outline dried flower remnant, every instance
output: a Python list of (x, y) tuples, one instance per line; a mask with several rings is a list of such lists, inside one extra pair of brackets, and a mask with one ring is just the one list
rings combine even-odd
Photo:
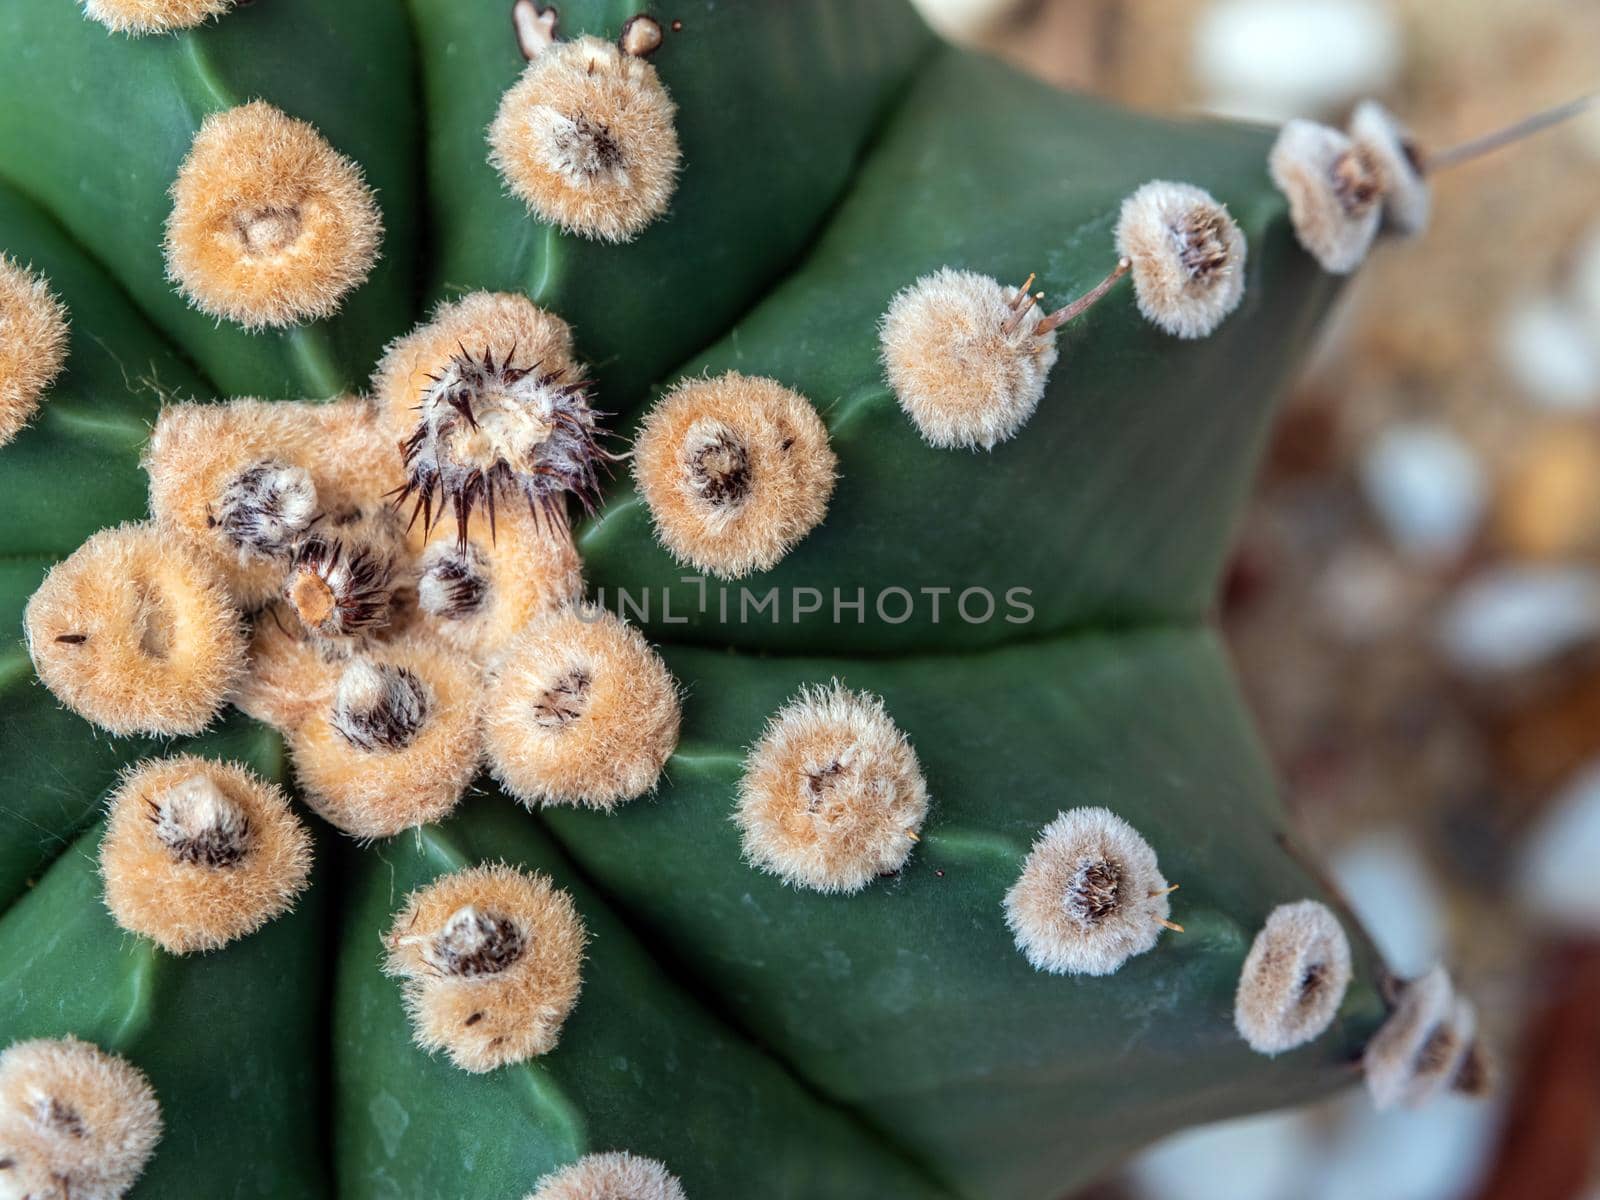
[[(1437, 1063), (1453, 1038), (1452, 1023), (1459, 1014), (1452, 982), (1443, 968), (1437, 966), (1423, 976), (1404, 984), (1393, 1012), (1368, 1043), (1362, 1060), (1368, 1090), (1377, 1108), (1386, 1110), (1399, 1104), (1414, 1105), (1427, 1100), (1447, 1078)], [(1471, 1036), (1470, 1029), (1459, 1051), (1464, 1055)]]
[(117, 923), (177, 954), (217, 949), (289, 910), (307, 884), (311, 865), (311, 839), (281, 790), (238, 765), (183, 754), (169, 759), (145, 761), (127, 772), (109, 802), (110, 818), (99, 852), (106, 903)]
[(1116, 230), (1116, 251), (1130, 262), (1137, 303), (1142, 316), (1165, 332), (1186, 340), (1208, 336), (1236, 309), (1244, 294), (1247, 247), (1244, 235), (1225, 207), (1204, 190), (1187, 184), (1153, 181), (1140, 187), (1123, 202)]
[(1256, 937), (1242, 969), (1235, 999), (1234, 1020), (1240, 1034), (1255, 1052), (1273, 1055), (1298, 1047), (1320, 1036), (1333, 1021), (1352, 976), (1349, 943), (1336, 917), (1325, 905), (1309, 899), (1276, 907)]
[(50, 289), (48, 280), (0, 253), (0, 447), (13, 440), (34, 415), (47, 387), (53, 382), (65, 363), (68, 340), (68, 312)]
[[(536, 50), (518, 82), (505, 93), (489, 131), (490, 159), (509, 189), (540, 218), (581, 236), (612, 242), (629, 242), (666, 211), (675, 189), (680, 156), (674, 106), (654, 67), (622, 47), (587, 36), (538, 48), (523, 40), (524, 51)], [(629, 25), (633, 43), (641, 48), (646, 40), (635, 21)]]
[(135, 36), (168, 33), (197, 26), (213, 17), (226, 13), (234, 6), (235, 0), (81, 0), (86, 15), (114, 32)]
[(827, 431), (811, 404), (801, 395), (771, 380), (731, 372), (715, 378), (690, 380), (675, 387), (648, 413), (635, 442), (633, 475), (651, 512), (658, 540), (678, 560), (726, 579), (773, 567), (824, 518), (834, 485), (837, 460), (829, 445)]
[(686, 1194), (677, 1178), (659, 1161), (620, 1151), (587, 1155), (564, 1167), (541, 1178), (525, 1200), (687, 1200)]
[[(342, 663), (336, 662), (322, 668), (336, 677), (331, 702), (315, 706), (289, 734), (287, 744), (307, 802), (332, 825), (357, 838), (375, 840), (443, 817), (455, 807), (477, 769), (481, 755), (477, 672), (452, 651), (407, 638)], [(310, 679), (306, 690), (317, 691), (318, 682)]]
[(201, 127), (171, 189), (174, 205), (166, 226), (167, 273), (186, 298), (204, 313), (252, 328), (289, 326), (328, 316), (337, 310), (347, 293), (366, 279), (377, 257), (382, 235), (382, 216), (357, 164), (333, 149), (312, 125), (292, 118), (266, 102), (257, 101), (208, 116)]
[(524, 509), (515, 506), (500, 512), (493, 532), (483, 512), (471, 520), (465, 551), (455, 539), (438, 538), (426, 544), (417, 560), (417, 604), (430, 620), (432, 632), (485, 666), (503, 651), (515, 635), (532, 621), (578, 599), (582, 591), (581, 564), (566, 525), (540, 519)]
[(1383, 215), (1383, 201), (1389, 186), (1380, 160), (1363, 144), (1330, 127), (1296, 118), (1284, 125), (1269, 155), (1269, 170), (1274, 183), (1289, 201), (1291, 221), (1300, 244), (1331, 274), (1349, 274), (1365, 260)]
[(145, 1075), (131, 1064), (88, 1043), (69, 1037), (14, 1042), (0, 1054), (0, 1194), (37, 1200), (118, 1200), (134, 1186), (163, 1133), (159, 1103)]
[(457, 1067), (477, 1074), (546, 1053), (556, 1046), (562, 1026), (579, 997), (586, 930), (569, 896), (546, 877), (503, 865), (486, 865), (444, 876), (411, 895), (387, 937), (386, 974), (403, 979), (404, 997), (417, 1044), (430, 1052), (445, 1051)]
[(638, 631), (602, 609), (567, 608), (533, 622), (507, 649), (491, 675), (485, 701), (484, 733), (492, 775), (524, 804), (576, 804), (607, 811), (652, 789), (678, 740), (680, 710), (676, 684), (663, 662)]
[(349, 638), (375, 632), (390, 622), (394, 564), (381, 546), (356, 538), (346, 541), (331, 531), (326, 535), (315, 534), (297, 543), (283, 592), (303, 626), (318, 637)]
[(660, 48), (664, 38), (663, 30), (659, 22), (647, 14), (639, 13), (626, 20), (618, 39), (618, 45), (624, 54), (638, 58), (646, 58)]
[(488, 512), (493, 536), (496, 499), (505, 494), (556, 524), (565, 521), (565, 495), (574, 493), (587, 505), (599, 488), (598, 466), (610, 457), (599, 445), (600, 432), (579, 367), (572, 360), (571, 331), (564, 322), (519, 296), (478, 292), (438, 309), (432, 320), (389, 346), (374, 383), (391, 429), (402, 439), (406, 481), (399, 490), (400, 502), (411, 501), (425, 531), (449, 509), (457, 526), (458, 546), (465, 547), (471, 515), (481, 506)]
[(914, 750), (876, 695), (848, 690), (836, 679), (826, 686), (807, 686), (772, 718), (747, 756), (734, 818), (742, 833), (745, 856), (752, 864), (794, 886), (828, 893), (855, 893), (879, 876), (898, 872), (908, 860), (928, 811), (929, 796)]
[(1037, 970), (1060, 974), (1109, 975), (1128, 959), (1154, 948), (1162, 928), (1182, 930), (1169, 920), (1169, 895), (1176, 885), (1169, 885), (1160, 873), (1154, 851), (1130, 824), (1104, 808), (1078, 808), (1061, 813), (1041, 831), (1003, 905), (1018, 948)]
[(113, 733), (183, 734), (197, 732), (212, 720), (244, 665), (244, 634), (221, 581), (183, 548), (148, 524), (128, 524), (100, 531), (49, 572), (30, 600), (23, 616), (29, 651), (40, 678), (65, 706)]
[(1364, 157), (1375, 164), (1385, 185), (1382, 200), (1383, 226), (1403, 236), (1415, 236), (1425, 231), (1430, 218), (1431, 193), (1422, 152), (1409, 131), (1383, 105), (1367, 99), (1356, 106), (1348, 126), (1348, 136)]

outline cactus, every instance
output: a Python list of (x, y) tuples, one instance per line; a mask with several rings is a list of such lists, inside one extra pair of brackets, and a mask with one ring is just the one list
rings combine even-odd
[[(1174, 1128), (1321, 1095), (1355, 1080), (1367, 1045), (1386, 1047), (1385, 1089), (1410, 1099), (1443, 1085), (1473, 1048), (1444, 981), (1399, 991), (1354, 920), (1299, 854), (1206, 616), (1273, 404), (1339, 287), (1311, 256), (1271, 130), (1143, 117), (1054, 92), (935, 42), (899, 2), (682, 3), (666, 24), (615, 1), (318, 0), (21, 0), (0, 11), (0, 240), (28, 353), (0, 349), (20, 432), (0, 453), (4, 804), (0, 804), (0, 1047), (0, 1194), (167, 1196), (1048, 1198)], [(28, 1040), (72, 1036), (134, 1066), (125, 1109), (16, 1100), (42, 1061)], [(959, 388), (940, 369), (960, 321), (998, 318), (1003, 332)], [(70, 1138), (136, 1124), (137, 1161), (102, 1162)], [(1153, 270), (1172, 232), (1185, 246), (1181, 277)], [(975, 416), (960, 407), (995, 380), (996, 403)], [(167, 1133), (149, 1156), (148, 1090)]]

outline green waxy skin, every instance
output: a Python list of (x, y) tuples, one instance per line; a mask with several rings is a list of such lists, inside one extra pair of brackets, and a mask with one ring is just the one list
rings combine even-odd
[[(670, 213), (629, 246), (594, 244), (533, 221), (487, 163), (486, 126), (521, 65), (505, 0), (259, 0), (193, 32), (138, 41), (109, 35), (66, 0), (17, 0), (0, 13), (0, 249), (43, 270), (74, 316), (71, 358), (38, 418), (0, 457), (0, 755), (8, 781), (0, 812), (0, 1040), (73, 1033), (125, 1055), (153, 1078), (169, 1130), (133, 1200), (180, 1195), (518, 1198), (545, 1172), (589, 1151), (624, 1149), (664, 1160), (694, 1200), (882, 1197), (1050, 1200), (1156, 1136), (1193, 1123), (1320, 1095), (1341, 1086), (1382, 1012), (1377, 956), (1347, 913), (1357, 977), (1327, 1034), (1275, 1060), (1252, 1054), (1232, 1028), (1233, 989), (1253, 935), (1275, 904), (1326, 894), (1283, 844), (1285, 819), (1204, 618), (1276, 396), (1338, 288), (1295, 247), (1283, 203), (1265, 177), (1268, 131), (1136, 117), (1018, 80), (997, 66), (938, 49), (908, 8), (888, 0), (685, 0), (653, 61), (678, 107), (685, 166)], [(646, 626), (685, 689), (683, 738), (656, 793), (608, 817), (575, 809), (525, 813), (491, 787), (443, 824), (364, 848), (321, 837), (315, 886), (294, 914), (215, 954), (173, 959), (110, 923), (94, 872), (98, 812), (124, 763), (192, 748), (284, 778), (279, 740), (235, 713), (197, 740), (112, 739), (63, 709), (34, 677), (20, 633), (23, 605), (45, 571), (97, 528), (146, 513), (138, 455), (162, 399), (327, 396), (367, 379), (381, 349), (439, 301), (478, 288), (520, 291), (567, 319), (621, 433), (677, 378), (730, 369), (779, 378), (817, 404), (841, 461), (826, 521), (750, 590), (815, 589), (825, 607), (807, 621), (723, 618), (659, 547), (625, 477), (578, 532), (591, 593), (652, 595)], [(993, 454), (931, 449), (883, 384), (876, 324), (895, 291), (945, 264), (1038, 286), (1060, 305), (1108, 272), (1120, 199), (1152, 177), (1199, 183), (1228, 205), (1250, 240), (1246, 300), (1210, 339), (1179, 343), (1139, 319), (1128, 282), (1060, 336), (1061, 361), (1035, 418)], [(336, 317), (299, 330), (251, 334), (191, 311), (163, 278), (161, 238), (171, 180), (206, 114), (257, 96), (317, 125), (377, 186), (387, 225), (381, 264)], [(503, 859), (549, 873), (574, 895), (592, 934), (583, 993), (555, 1051), (538, 1061), (471, 1076), (411, 1045), (397, 982), (381, 976), (381, 938), (409, 890), (461, 865)], [(920, 756), (933, 807), (905, 870), (847, 898), (795, 891), (745, 863), (731, 817), (746, 747), (801, 684), (833, 679), (878, 692)], [(1156, 848), (1182, 925), (1108, 979), (1050, 976), (1031, 969), (1004, 926), (1001, 903), (1039, 829), (1061, 810), (1091, 804), (1119, 812)], [(636, 4), (583, 0), (561, 6), (561, 34), (615, 38)], [(878, 617), (873, 600), (887, 586), (919, 598), (910, 621)], [(972, 586), (996, 595), (995, 615), (969, 625), (954, 606)], [(1007, 623), (1009, 589), (1030, 588), (1031, 622)], [(949, 587), (938, 624), (921, 589)], [(833, 624), (832, 595), (867, 605)]]
[[(693, 698), (661, 792), (614, 822), (592, 812), (548, 809), (544, 818), (586, 872), (742, 1024), (828, 1097), (855, 1108), (967, 1196), (1023, 1199), (1059, 1195), (1173, 1124), (1173, 1112), (1200, 1101), (1208, 1119), (1301, 1100), (1342, 1085), (1384, 1010), (1373, 988), (1377, 957), (1346, 916), (1359, 968), (1337, 1023), (1317, 1041), (1276, 1061), (1251, 1053), (1232, 1028), (1238, 969), (1272, 907), (1322, 893), (1279, 844), (1285, 820), (1214, 641), (1198, 631), (1178, 630), (1051, 639), (988, 652), (879, 660), (784, 658), (759, 662), (691, 648), (669, 651), (667, 661)], [(903, 871), (847, 898), (796, 890), (742, 862), (738, 828), (730, 821), (745, 748), (759, 737), (763, 720), (807, 684), (836, 678), (879, 695), (918, 753), (932, 801), (919, 843)], [(1036, 972), (1014, 945), (1001, 906), (1038, 831), (1062, 808), (1109, 806), (1149, 840), (1172, 883), (1172, 919), (1185, 926), (1105, 980)]]
[[(1268, 415), (1337, 289), (1296, 246), (1284, 202), (1263, 169), (1272, 132), (1210, 123), (1160, 121), (1059, 94), (983, 60), (948, 52), (921, 74), (814, 253), (723, 340), (683, 368), (683, 377), (733, 370), (771, 376), (807, 396), (821, 412), (841, 465), (827, 520), (773, 569), (730, 585), (706, 584), (655, 544), (649, 511), (626, 487), (578, 536), (592, 588), (650, 600), (645, 623), (659, 638), (799, 651), (886, 652), (989, 644), (1068, 629), (1198, 617), (1210, 602)], [(1123, 196), (1158, 177), (1197, 183), (1228, 205), (1249, 241), (1248, 281), (1242, 306), (1208, 338), (1185, 343), (1141, 319), (1128, 281), (1059, 335), (1060, 357), (1037, 413), (1015, 438), (990, 452), (934, 449), (923, 442), (883, 379), (877, 323), (896, 291), (944, 265), (973, 270), (1017, 286), (1033, 271), (1052, 308), (1091, 288), (1116, 264), (1113, 233)], [(783, 596), (781, 613), (753, 608), (775, 585)], [(966, 588), (987, 589), (965, 600), (969, 620), (956, 609)]]
[[(484, 132), (525, 63), (506, 29), (509, 4), (503, 0), (414, 0), (425, 90), (431, 120), (429, 168), (439, 229), (431, 294), (445, 300), (474, 287), (524, 292), (574, 325), (578, 352), (600, 384), (602, 408), (635, 411), (647, 400), (646, 388), (722, 333), (798, 256), (848, 182), (859, 151), (933, 42), (907, 4), (852, 0), (759, 1), (691, 0), (654, 12), (666, 28), (663, 44), (650, 59), (675, 102), (683, 166), (670, 212), (629, 245), (609, 245), (560, 234), (533, 221), (488, 162)], [(558, 5), (562, 38), (590, 34), (610, 41), (642, 6), (635, 0), (579, 0)]]
[[(325, 1098), (318, 1081), (319, 1063), (306, 1047), (318, 1044), (324, 999), (324, 940), (328, 923), (325, 899), (317, 887), (301, 899), (296, 912), (215, 953), (175, 958), (117, 927), (103, 905), (96, 860), (103, 824), (97, 823), (67, 847), (34, 887), (0, 916), (0, 957), (7, 986), (0, 990), (0, 1042), (73, 1033), (135, 1063), (149, 1078), (161, 1105), (166, 1134), (134, 1194), (141, 1197), (200, 1197), (239, 1200), (322, 1197), (329, 1194), (321, 1131)], [(243, 761), (266, 778), (283, 779), (283, 752), (276, 736), (259, 728), (248, 736), (194, 747), (202, 752)]]
[[(12, 46), (0, 77), (0, 174), (42, 203), (103, 263), (166, 334), (180, 342), (223, 392), (277, 398), (326, 397), (361, 385), (384, 342), (405, 328), (412, 312), (417, 240), (416, 153), (411, 30), (396, 0), (275, 0), (231, 12), (227, 20), (170, 36), (129, 39), (85, 19), (78, 4), (21, 0), (0, 8), (0, 45)], [(191, 308), (165, 277), (162, 230), (172, 205), (167, 192), (204, 117), (259, 97), (318, 128), (334, 147), (360, 164), (378, 195), (386, 230), (381, 258), (366, 283), (351, 292), (338, 316), (308, 326), (251, 333)]]
[[(501, 795), (471, 801), (447, 826), (396, 839), (379, 855), (364, 856), (351, 885), (335, 1012), (335, 1068), (339, 1110), (339, 1195), (356, 1200), (454, 1200), (462, 1195), (521, 1197), (544, 1174), (583, 1154), (622, 1148), (666, 1162), (691, 1196), (784, 1196), (871, 1200), (887, 1196), (915, 1200), (950, 1196), (802, 1086), (738, 1035), (713, 1020), (671, 981), (537, 826)], [(535, 1061), (471, 1076), (413, 1046), (397, 983), (380, 974), (380, 939), (388, 934), (399, 899), (444, 873), (499, 859), (547, 875), (574, 897), (591, 939), (582, 995), (554, 1050)]]

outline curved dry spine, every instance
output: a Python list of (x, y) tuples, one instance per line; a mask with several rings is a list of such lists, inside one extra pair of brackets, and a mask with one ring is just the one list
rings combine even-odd
[(449, 510), (456, 524), (458, 545), (465, 546), (471, 516), (480, 506), (488, 512), (493, 534), (497, 499), (520, 503), (551, 521), (565, 520), (565, 496), (572, 492), (587, 506), (598, 491), (600, 464), (609, 460), (579, 366), (573, 361), (570, 327), (518, 295), (479, 292), (439, 308), (429, 322), (388, 346), (375, 378), (375, 388), (392, 431), (401, 439), (406, 476), (398, 501), (413, 503), (412, 524), (420, 517), (425, 532)]
[(206, 314), (251, 328), (290, 326), (329, 316), (338, 309), (346, 294), (365, 280), (377, 258), (382, 236), (382, 215), (358, 165), (332, 148), (315, 128), (260, 100), (208, 116), (198, 133), (171, 189), (174, 206), (166, 224), (167, 273), (188, 301)]
[(40, 678), (65, 706), (113, 733), (185, 734), (199, 731), (212, 720), (244, 666), (245, 646), (241, 622), (219, 578), (196, 558), (149, 523), (103, 529), (50, 571), (29, 601), (23, 617), (29, 652)]
[(772, 718), (747, 756), (734, 818), (742, 833), (744, 854), (750, 863), (792, 885), (827, 893), (855, 893), (879, 876), (898, 872), (908, 859), (927, 814), (929, 795), (914, 750), (876, 695), (848, 690), (837, 679), (825, 686), (807, 686)]
[(1240, 1034), (1255, 1052), (1274, 1056), (1320, 1037), (1333, 1021), (1351, 979), (1352, 963), (1348, 939), (1333, 912), (1318, 901), (1306, 900), (1277, 906), (1257, 935), (1242, 968), (1235, 999), (1234, 1020)]
[(548, 1052), (556, 1045), (563, 1025), (579, 997), (586, 930), (569, 896), (544, 876), (503, 865), (487, 865), (444, 876), (410, 896), (387, 937), (386, 973), (401, 978), (416, 1043), (430, 1052), (445, 1051), (457, 1067), (477, 1074)]
[(1115, 233), (1117, 253), (1130, 262), (1138, 309), (1147, 320), (1172, 336), (1187, 339), (1209, 336), (1238, 306), (1244, 294), (1247, 249), (1245, 237), (1225, 207), (1204, 190), (1188, 184), (1153, 181), (1142, 186), (1124, 200)]
[(1058, 358), (1054, 326), (1046, 328), (1033, 310), (1038, 298), (1022, 288), (1008, 288), (988, 276), (946, 267), (922, 278), (893, 297), (881, 324), (880, 349), (888, 382), (901, 406), (930, 445), (941, 448), (990, 449), (1015, 435), (1032, 415), (1044, 393), (1048, 374)]
[(352, 510), (375, 514), (384, 507), (381, 496), (401, 483), (393, 442), (371, 401), (355, 398), (304, 404), (237, 400), (222, 404), (176, 404), (163, 407), (144, 455), (153, 518), (222, 572), (239, 606), (254, 609), (280, 593), (296, 540), (308, 530), (346, 519)]
[(1018, 948), (1037, 970), (1060, 974), (1108, 975), (1116, 971), (1126, 960), (1154, 948), (1163, 927), (1182, 931), (1169, 920), (1169, 894), (1176, 889), (1161, 876), (1154, 851), (1130, 824), (1104, 808), (1080, 808), (1062, 812), (1042, 830), (1004, 902), (1006, 921)]
[(85, 14), (114, 32), (135, 36), (168, 33), (197, 26), (216, 16), (226, 13), (234, 6), (235, 0), (81, 0)]
[(485, 697), (484, 735), (491, 772), (507, 791), (526, 804), (576, 804), (607, 811), (653, 788), (678, 739), (680, 709), (676, 684), (664, 663), (638, 631), (604, 610), (572, 606), (536, 620), (510, 644), (491, 674)]
[(1269, 155), (1269, 170), (1274, 183), (1289, 201), (1291, 221), (1300, 244), (1331, 274), (1349, 274), (1365, 260), (1382, 217), (1387, 184), (1381, 164), (1369, 147), (1332, 128), (1302, 119), (1291, 120), (1284, 125)]
[(499, 513), (492, 535), (486, 513), (478, 512), (470, 522), (465, 550), (455, 538), (436, 537), (422, 545), (425, 535), (413, 530), (413, 545), (421, 549), (416, 561), (418, 607), (434, 633), (484, 666), (501, 653), (517, 633), (535, 619), (580, 599), (582, 588), (581, 563), (565, 522), (540, 518), (515, 505)]
[(0, 1163), (0, 1194), (38, 1200), (117, 1200), (133, 1187), (163, 1134), (158, 1098), (143, 1073), (123, 1059), (72, 1037), (14, 1042), (0, 1054)]
[(515, 85), (505, 93), (489, 131), (490, 159), (510, 191), (524, 201), (533, 214), (571, 233), (611, 242), (629, 242), (666, 211), (675, 189), (680, 153), (674, 121), (675, 107), (653, 66), (618, 46), (588, 36), (539, 48)]
[(1422, 154), (1410, 131), (1382, 105), (1372, 100), (1363, 100), (1354, 110), (1347, 128), (1348, 136), (1366, 160), (1374, 164), (1384, 186), (1382, 205), (1384, 227), (1404, 236), (1414, 236), (1426, 231), (1431, 212), (1431, 189), (1426, 177)]
[(619, 1197), (628, 1200), (688, 1200), (678, 1179), (670, 1173), (665, 1164), (655, 1160), (619, 1151), (587, 1155), (541, 1178), (525, 1200), (612, 1200)]
[(212, 950), (250, 933), (289, 909), (308, 883), (312, 857), (310, 837), (281, 790), (238, 765), (183, 754), (165, 760), (148, 760), (127, 771), (109, 802), (110, 816), (99, 856), (107, 906), (120, 927), (150, 938), (173, 954)]
[(633, 469), (636, 483), (651, 512), (657, 538), (677, 560), (723, 578), (737, 578), (775, 565), (824, 518), (834, 485), (837, 460), (830, 447), (826, 429), (807, 398), (771, 380), (729, 372), (718, 377), (686, 381), (673, 388), (647, 415), (635, 441)]
[[(1404, 984), (1393, 1012), (1368, 1043), (1363, 1056), (1363, 1068), (1369, 1093), (1378, 1109), (1418, 1104), (1429, 1098), (1447, 1080), (1437, 1065), (1439, 1058), (1453, 1056), (1451, 1022), (1459, 1015), (1454, 990), (1447, 972), (1437, 965), (1425, 975)], [(1465, 1054), (1465, 1043), (1459, 1049)]]
[(0, 447), (14, 439), (36, 412), (43, 395), (65, 364), (68, 345), (68, 312), (51, 290), (48, 280), (0, 252)]
[[(330, 700), (314, 707), (287, 737), (297, 779), (313, 809), (342, 831), (361, 839), (381, 838), (442, 818), (454, 808), (478, 768), (481, 756), (477, 671), (452, 652), (427, 642), (406, 639), (322, 667), (334, 679)], [(307, 690), (327, 695), (326, 682), (308, 682)]]

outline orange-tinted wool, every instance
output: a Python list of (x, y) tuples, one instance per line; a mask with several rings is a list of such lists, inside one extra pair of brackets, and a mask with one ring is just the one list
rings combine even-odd
[(260, 100), (208, 116), (196, 136), (171, 190), (174, 204), (165, 229), (168, 275), (190, 302), (206, 314), (253, 328), (294, 325), (328, 316), (337, 311), (347, 293), (365, 280), (375, 262), (382, 236), (382, 218), (373, 194), (356, 163), (334, 150), (315, 128)]
[(314, 706), (287, 738), (296, 776), (309, 804), (334, 826), (359, 839), (381, 838), (442, 818), (455, 807), (481, 762), (479, 675), (456, 652), (410, 637), (322, 667), (325, 675), (310, 689), (327, 696), (327, 679), (333, 677), (332, 700)]
[(409, 896), (387, 939), (386, 973), (401, 978), (416, 1043), (428, 1051), (445, 1051), (456, 1066), (476, 1074), (551, 1051), (580, 993), (586, 930), (569, 896), (546, 877), (503, 865), (485, 865), (444, 876)]
[(0, 1054), (0, 1161), (7, 1163), (0, 1175), (0, 1195), (30, 1200), (119, 1200), (133, 1187), (162, 1136), (162, 1117), (156, 1096), (144, 1074), (126, 1060), (69, 1036), (63, 1039), (39, 1039), (13, 1043)]
[(251, 611), (281, 592), (295, 542), (309, 530), (337, 532), (355, 513), (376, 517), (386, 509), (382, 496), (402, 483), (397, 454), (376, 406), (367, 399), (353, 398), (321, 403), (293, 403), (238, 400), (223, 404), (176, 404), (163, 407), (143, 460), (150, 482), (150, 509), (156, 521), (202, 555), (223, 574), (238, 604)]
[(47, 387), (56, 378), (65, 362), (68, 343), (68, 312), (50, 290), (48, 280), (0, 253), (0, 447), (11, 441), (34, 415)]
[(635, 442), (633, 475), (653, 517), (657, 539), (678, 561), (727, 579), (772, 567), (824, 518), (834, 485), (837, 461), (820, 418), (805, 397), (771, 380), (730, 372), (714, 378), (688, 380), (678, 385), (648, 413)]
[(617, 46), (588, 36), (542, 48), (503, 99), (489, 131), (490, 159), (508, 186), (537, 216), (572, 233), (612, 242), (629, 241), (665, 212), (675, 189), (680, 153), (674, 122), (675, 108), (653, 66)]
[(485, 740), (492, 773), (510, 793), (527, 804), (578, 804), (606, 811), (653, 788), (678, 739), (680, 713), (676, 684), (665, 665), (639, 632), (609, 613), (589, 608), (567, 608), (533, 622), (508, 648), (492, 673), (485, 700)]
[(50, 571), (30, 600), (23, 616), (29, 651), (40, 678), (67, 707), (113, 733), (185, 734), (197, 732), (212, 720), (245, 664), (243, 626), (219, 577), (177, 542), (149, 523), (103, 529)]
[(116, 32), (134, 36), (167, 33), (196, 26), (215, 16), (225, 13), (233, 7), (235, 0), (81, 0), (86, 15)]
[(128, 771), (111, 798), (109, 822), (99, 853), (107, 906), (121, 927), (152, 939), (173, 954), (214, 949), (251, 932), (289, 909), (307, 883), (311, 866), (311, 839), (281, 789), (259, 778), (242, 765), (181, 754), (170, 759), (147, 760)]

